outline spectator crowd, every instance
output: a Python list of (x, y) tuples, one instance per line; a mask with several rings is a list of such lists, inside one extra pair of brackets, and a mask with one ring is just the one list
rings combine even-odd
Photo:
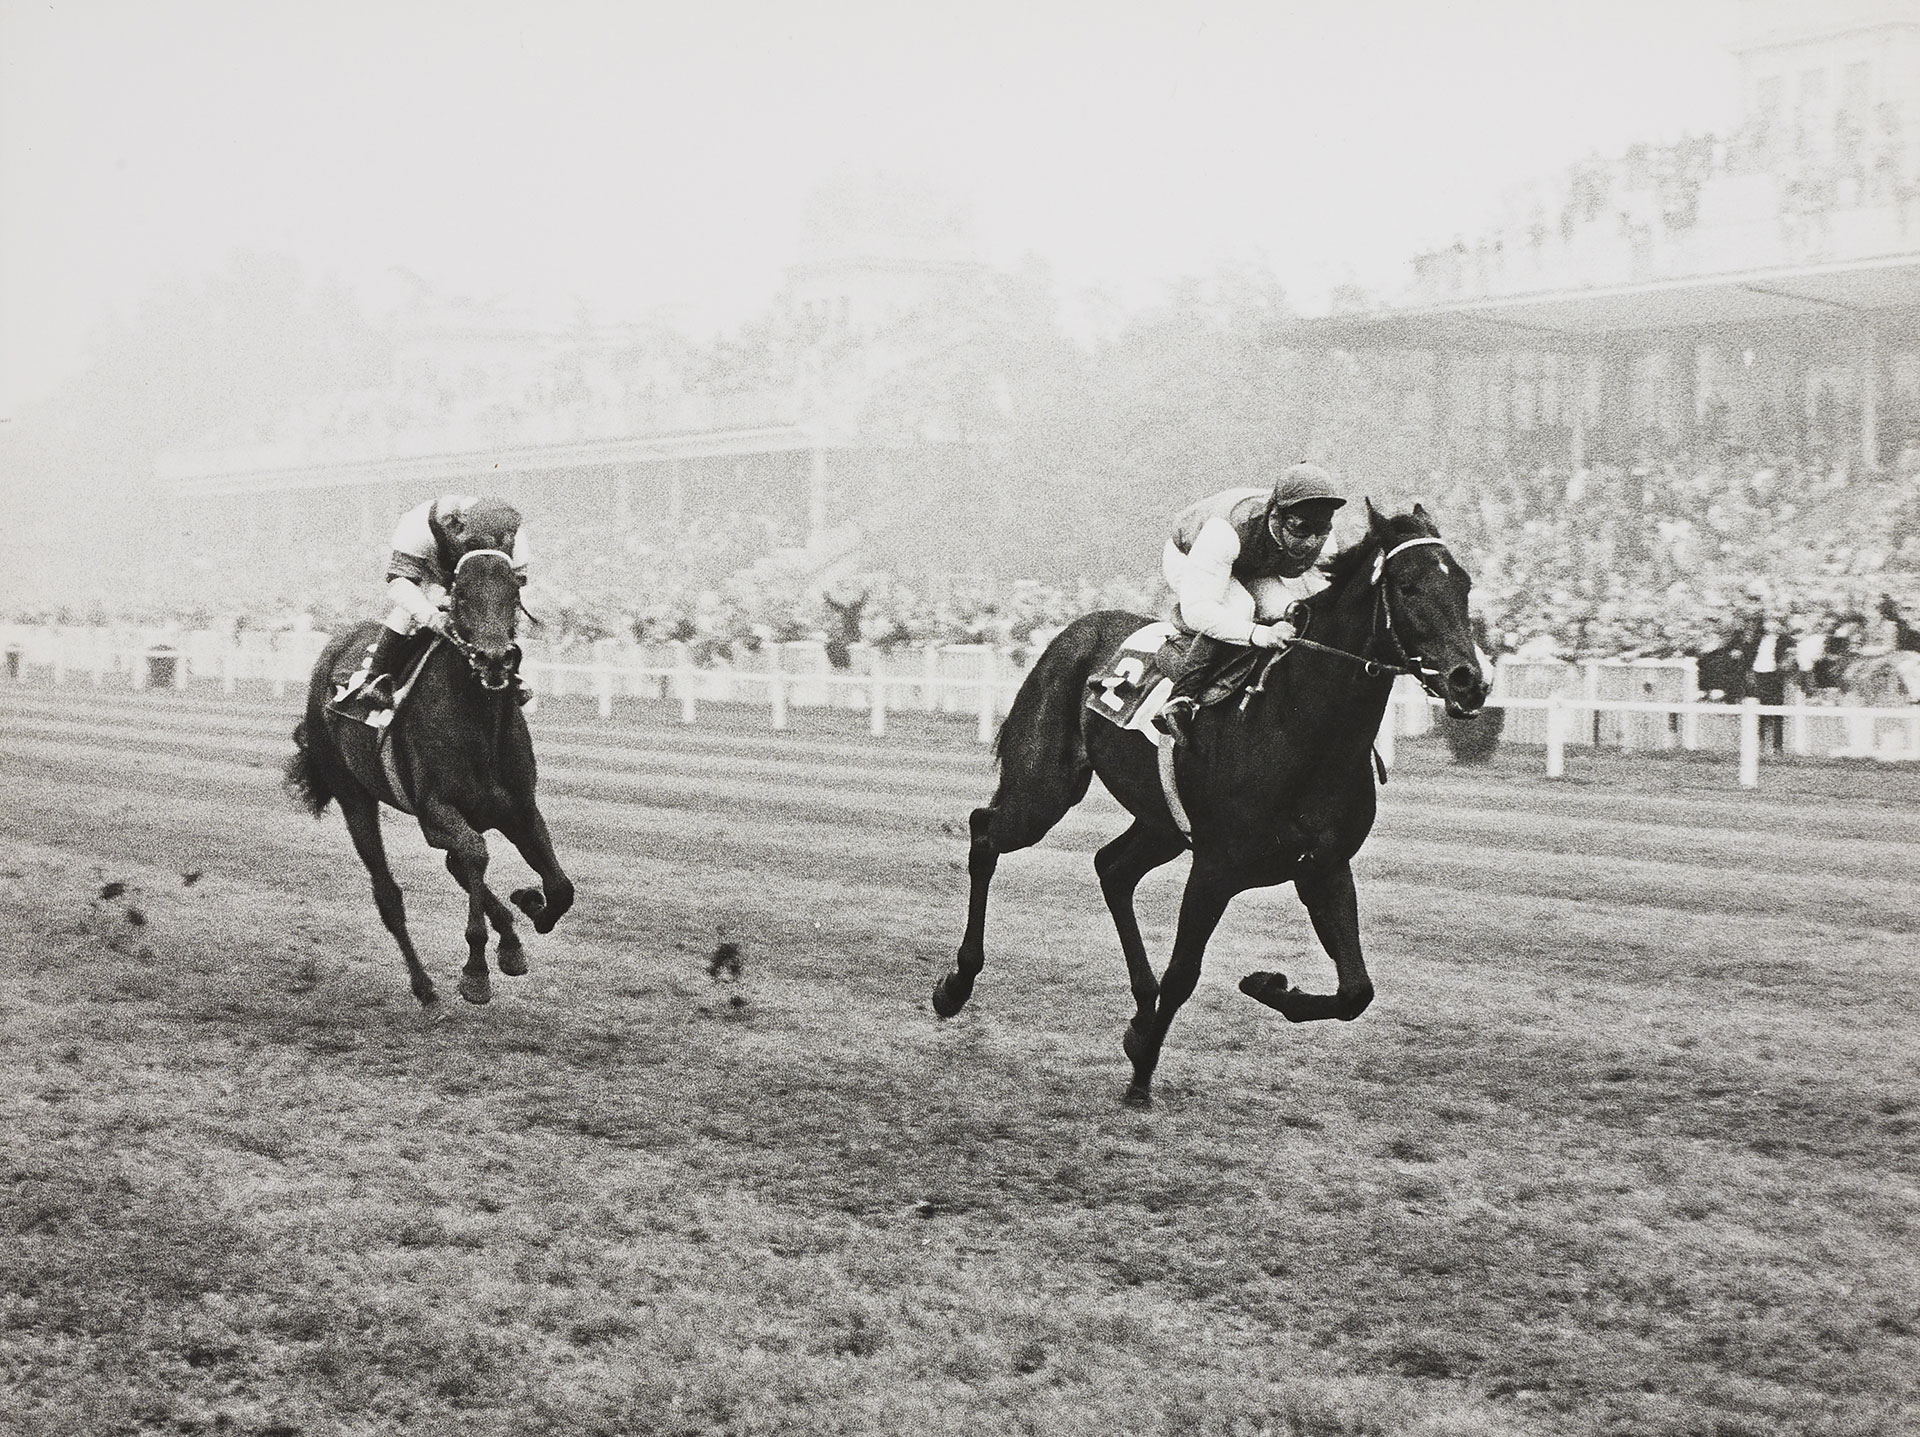
[[(1574, 658), (1696, 654), (1759, 611), (1769, 612), (1795, 633), (1817, 632), (1891, 594), (1906, 611), (1920, 610), (1920, 454), (1908, 454), (1903, 472), (1873, 480), (1765, 454), (1722, 450), (1626, 465), (1434, 475), (1422, 498), (1477, 581), (1473, 599), (1497, 649)], [(722, 662), (737, 648), (812, 637), (886, 647), (950, 642), (1026, 646), (1079, 613), (1109, 606), (1162, 615), (1169, 599), (1156, 572), (1086, 578), (894, 573), (864, 560), (857, 547), (825, 566), (806, 550), (765, 550), (744, 520), (563, 529), (542, 523), (535, 507), (529, 518), (535, 556), (526, 599), (540, 642), (563, 651), (605, 638), (688, 642), (703, 661)], [(212, 564), (190, 574), (190, 603), (100, 595), (11, 617), (50, 622), (329, 629), (378, 612), (384, 551), (316, 541), (247, 574)], [(1335, 539), (1357, 539), (1361, 517), (1353, 505)]]

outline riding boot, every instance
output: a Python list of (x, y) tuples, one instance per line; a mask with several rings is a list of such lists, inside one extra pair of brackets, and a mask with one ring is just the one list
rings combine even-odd
[(389, 708), (394, 704), (393, 688), (396, 666), (409, 637), (382, 625), (367, 659), (367, 675), (358, 692), (374, 707)]
[(1164, 706), (1154, 720), (1155, 726), (1172, 737), (1176, 747), (1185, 748), (1191, 741), (1191, 725), (1198, 710), (1200, 697), (1232, 660), (1244, 651), (1242, 647), (1203, 635), (1196, 635), (1189, 649), (1185, 663)]

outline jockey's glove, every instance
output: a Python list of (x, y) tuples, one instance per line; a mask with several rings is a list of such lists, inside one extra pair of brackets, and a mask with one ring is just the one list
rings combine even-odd
[(453, 623), (450, 612), (445, 609), (436, 609), (432, 614), (424, 619), (424, 626), (443, 637), (452, 633)]
[(1253, 627), (1250, 637), (1251, 645), (1258, 648), (1278, 648), (1294, 639), (1297, 635), (1297, 629), (1291, 624), (1282, 620), (1267, 624), (1260, 624)]

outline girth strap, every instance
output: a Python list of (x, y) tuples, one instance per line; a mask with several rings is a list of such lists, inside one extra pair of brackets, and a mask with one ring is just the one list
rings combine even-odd
[(1175, 740), (1171, 735), (1161, 734), (1158, 738), (1158, 771), (1164, 796), (1171, 815), (1181, 834), (1191, 847), (1191, 829), (1190, 820), (1178, 793), (1175, 771)]

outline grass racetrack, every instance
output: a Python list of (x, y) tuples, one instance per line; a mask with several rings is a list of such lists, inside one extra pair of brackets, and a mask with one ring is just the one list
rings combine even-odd
[[(659, 705), (604, 722), (556, 703), (535, 719), (544, 806), (581, 899), (483, 1010), (454, 997), (465, 902), (409, 818), (388, 814), (388, 844), (442, 1008), (419, 1010), (336, 813), (315, 824), (279, 792), (293, 702), (19, 686), (0, 688), (0, 1422), (6, 1433), (667, 1433), (1908, 1434), (1920, 1421), (1920, 773), (1855, 765), (1769, 767), (1757, 794), (1736, 789), (1730, 762), (1574, 758), (1558, 785), (1524, 752), (1477, 771), (1450, 769), (1437, 743), (1405, 744), (1358, 871), (1362, 927), (1380, 996), (1360, 1022), (1295, 1028), (1233, 989), (1255, 967), (1325, 990), (1333, 978), (1291, 889), (1245, 896), (1229, 912), (1161, 1063), (1153, 1112), (1123, 1108), (1126, 975), (1089, 859), (1122, 823), (1099, 794), (1040, 847), (1001, 862), (980, 989), (962, 1017), (942, 1024), (927, 1005), (964, 916), (965, 813), (991, 790), (986, 756), (965, 727), (907, 714), (874, 741), (857, 714), (795, 711), (793, 733), (767, 734), (764, 712), (711, 708), (688, 730)], [(1164, 963), (1184, 860), (1142, 886), (1143, 930)], [(503, 894), (525, 870), (496, 837), (492, 881)], [(739, 982), (708, 976), (720, 940), (740, 945)]]

